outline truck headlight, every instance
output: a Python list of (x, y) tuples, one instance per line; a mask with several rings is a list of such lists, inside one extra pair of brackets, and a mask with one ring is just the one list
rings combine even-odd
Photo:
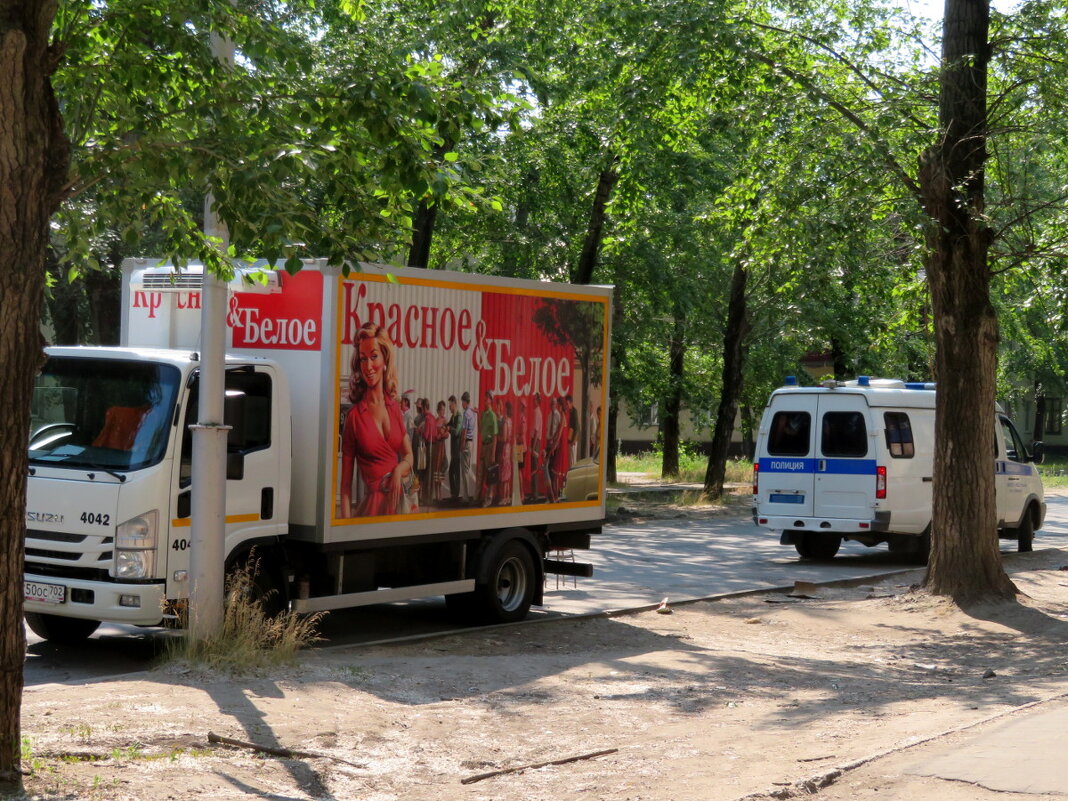
[(151, 577), (155, 567), (155, 551), (117, 551), (115, 555), (115, 577), (126, 579), (139, 579)]
[(152, 577), (155, 568), (158, 525), (158, 512), (154, 510), (124, 522), (116, 528), (114, 574), (117, 578), (136, 579)]

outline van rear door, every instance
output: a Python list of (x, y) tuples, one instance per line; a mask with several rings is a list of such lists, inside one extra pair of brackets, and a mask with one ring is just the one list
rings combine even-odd
[(865, 398), (859, 394), (845, 393), (826, 393), (819, 396), (819, 428), (816, 437), (816, 449), (813, 516), (817, 518), (867, 520), (872, 519), (876, 485), (876, 462), (869, 429), (869, 409)]
[(813, 433), (816, 428), (817, 398), (816, 394), (781, 394), (775, 396), (765, 416), (766, 435), (759, 438), (764, 444), (764, 452), (758, 455), (759, 480), (757, 505), (762, 516), (811, 517), (813, 512), (813, 484), (815, 461), (813, 457)]

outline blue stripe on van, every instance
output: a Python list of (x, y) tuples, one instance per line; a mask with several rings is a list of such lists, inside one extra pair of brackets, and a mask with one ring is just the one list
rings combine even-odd
[(877, 460), (863, 459), (826, 459), (826, 469), (818, 472), (825, 473), (856, 475), (876, 475)]
[(768, 457), (759, 459), (759, 473), (815, 473), (816, 460), (804, 458), (772, 457)]
[[(810, 458), (764, 457), (759, 460), (759, 470), (761, 474), (775, 473), (798, 474), (815, 474), (826, 475), (830, 474), (849, 475), (876, 475), (877, 460), (867, 459), (856, 459), (834, 458), (819, 460)], [(824, 470), (818, 469), (822, 461)]]
[(1033, 468), (1031, 465), (1007, 461), (997, 460), (995, 470), (996, 474), (1015, 475), (1024, 475), (1028, 476), (1033, 474)]

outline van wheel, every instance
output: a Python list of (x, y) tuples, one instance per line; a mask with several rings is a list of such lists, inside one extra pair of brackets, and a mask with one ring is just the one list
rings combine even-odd
[(1018, 544), (1018, 552), (1029, 552), (1033, 551), (1034, 525), (1029, 509), (1025, 514), (1020, 526), (1012, 531), (1015, 533)]
[(926, 565), (929, 561), (931, 549), (931, 542), (930, 525), (923, 533), (916, 538), (916, 542), (915, 549), (908, 556), (908, 561), (913, 564), (920, 565)]
[(40, 613), (26, 612), (24, 616), (28, 626), (36, 635), (50, 642), (63, 645), (72, 645), (82, 643), (92, 635), (100, 625), (100, 621), (75, 618)]
[(824, 561), (833, 559), (840, 548), (843, 539), (839, 536), (811, 532), (803, 534), (795, 544), (795, 548), (801, 557)]

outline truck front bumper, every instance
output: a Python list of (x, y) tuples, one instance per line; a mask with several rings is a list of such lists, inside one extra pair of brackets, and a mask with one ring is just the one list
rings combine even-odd
[[(48, 585), (61, 585), (65, 587), (64, 602), (52, 603), (30, 600), (25, 600), (24, 611), (34, 613), (146, 626), (160, 625), (163, 620), (163, 603), (165, 599), (165, 586), (164, 582), (147, 584), (116, 583), (41, 576), (28, 573), (23, 576), (25, 581)], [(120, 605), (120, 598), (126, 602)]]

